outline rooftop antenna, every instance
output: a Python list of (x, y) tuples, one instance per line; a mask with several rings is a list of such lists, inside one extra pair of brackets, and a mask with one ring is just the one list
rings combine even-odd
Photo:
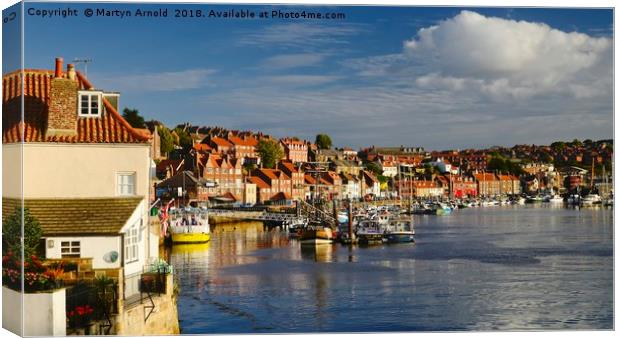
[(75, 64), (80, 63), (84, 63), (85, 67), (84, 69), (85, 77), (88, 78), (87, 71), (87, 65), (92, 62), (92, 59), (88, 58), (84, 58), (80, 59), (79, 58), (75, 58), (73, 61)]

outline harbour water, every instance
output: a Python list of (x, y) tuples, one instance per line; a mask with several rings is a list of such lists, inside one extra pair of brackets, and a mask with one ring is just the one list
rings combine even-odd
[(447, 216), (415, 215), (416, 244), (404, 244), (348, 247), (337, 244), (307, 250), (280, 229), (267, 229), (259, 222), (214, 225), (211, 243), (197, 246), (176, 246), (168, 253), (180, 283), (178, 305), (181, 333), (188, 334), (228, 333), (266, 333), (509, 330), (613, 330), (613, 213), (612, 209), (580, 209), (552, 208), (547, 205), (527, 205), (464, 209)]

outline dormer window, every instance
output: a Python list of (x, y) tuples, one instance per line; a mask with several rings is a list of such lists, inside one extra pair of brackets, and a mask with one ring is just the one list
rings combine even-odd
[(101, 116), (102, 107), (102, 93), (99, 91), (79, 91), (78, 94), (79, 98), (78, 103), (78, 112), (79, 116), (84, 117), (97, 117)]

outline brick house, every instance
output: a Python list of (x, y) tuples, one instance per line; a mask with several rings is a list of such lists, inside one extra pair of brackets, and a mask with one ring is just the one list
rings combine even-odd
[(244, 185), (242, 169), (240, 160), (226, 155), (208, 153), (206, 154), (198, 154), (198, 166), (199, 176), (206, 181), (208, 186), (207, 193), (209, 198), (213, 198), (226, 195), (228, 193), (232, 194), (237, 201), (241, 200), (244, 193)]
[(307, 142), (290, 138), (284, 138), (280, 140), (280, 141), (285, 153), (286, 159), (294, 163), (304, 162), (308, 162), (308, 144)]
[(480, 196), (497, 196), (501, 194), (500, 181), (494, 173), (474, 173), (473, 175), (475, 180), (477, 184), (477, 191)]

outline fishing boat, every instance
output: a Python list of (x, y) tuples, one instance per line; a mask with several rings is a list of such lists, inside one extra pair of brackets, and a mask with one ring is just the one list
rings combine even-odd
[(333, 242), (334, 238), (334, 234), (332, 228), (320, 222), (313, 222), (308, 223), (306, 227), (302, 228), (299, 236), (299, 240), (302, 245), (308, 245), (329, 244)]
[(205, 208), (198, 208), (186, 207), (184, 208), (171, 208), (169, 212), (169, 216), (166, 233), (170, 238), (173, 244), (190, 244), (205, 243), (210, 240), (210, 228), (208, 220), (208, 210)]
[(355, 234), (359, 244), (378, 244), (383, 243), (383, 229), (381, 224), (375, 221), (369, 220), (365, 220), (358, 223), (356, 228), (356, 232)]
[(383, 237), (387, 243), (405, 243), (414, 242), (415, 232), (413, 228), (413, 224), (411, 219), (406, 219), (395, 219), (391, 221), (383, 235)]

